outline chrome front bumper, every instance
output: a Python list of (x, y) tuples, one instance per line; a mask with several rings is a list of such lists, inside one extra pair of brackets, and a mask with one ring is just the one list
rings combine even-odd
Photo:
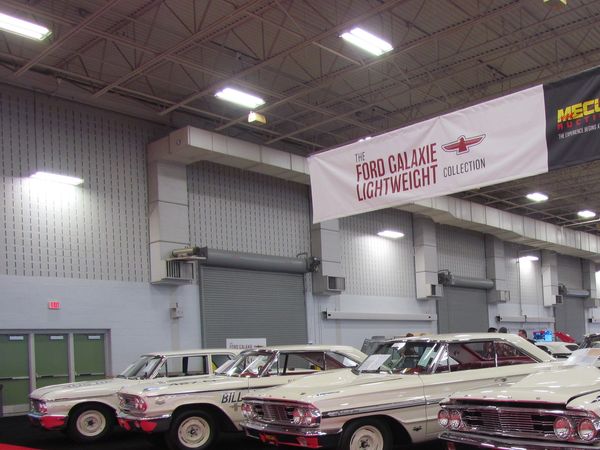
[(449, 431), (444, 431), (439, 435), (440, 439), (446, 440), (455, 444), (497, 450), (560, 450), (591, 450), (600, 449), (600, 443), (595, 445), (591, 444), (587, 445), (585, 444), (565, 441), (535, 440), (531, 440), (482, 435), (480, 434)]

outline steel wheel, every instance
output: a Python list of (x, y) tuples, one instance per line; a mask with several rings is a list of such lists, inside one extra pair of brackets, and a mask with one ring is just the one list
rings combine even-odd
[(167, 436), (169, 447), (181, 450), (187, 450), (191, 449), (198, 450), (203, 450), (211, 446), (217, 437), (218, 431), (213, 418), (207, 411), (201, 410), (182, 412), (176, 416)]
[(388, 425), (381, 420), (375, 418), (371, 419), (361, 419), (347, 425), (344, 430), (341, 442), (340, 449), (349, 450), (391, 450), (393, 443), (392, 434)]
[(74, 410), (69, 416), (68, 427), (67, 432), (72, 439), (79, 442), (92, 442), (100, 439), (110, 432), (114, 421), (112, 412), (102, 406), (90, 405), (80, 407)]

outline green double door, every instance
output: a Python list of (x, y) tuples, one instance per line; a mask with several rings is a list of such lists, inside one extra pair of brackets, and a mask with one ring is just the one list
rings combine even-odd
[(106, 378), (105, 357), (105, 342), (103, 334), (76, 334), (73, 336), (74, 342), (74, 381), (86, 381)]
[(56, 384), (65, 383), (69, 381), (68, 346), (68, 334), (37, 334), (34, 336), (35, 368), (35, 387), (38, 388)]
[[(32, 333), (19, 334), (0, 334), (0, 374), (1, 396), (0, 403), (5, 413), (22, 412), (28, 408), (28, 395), (31, 389), (72, 381), (85, 381), (106, 378), (105, 355), (105, 335), (101, 333)], [(68, 363), (72, 351), (72, 365)]]
[(29, 344), (29, 336), (26, 334), (8, 334), (4, 335), (0, 335), (0, 379), (2, 402), (3, 406), (22, 405), (27, 405), (30, 385), (28, 350)]

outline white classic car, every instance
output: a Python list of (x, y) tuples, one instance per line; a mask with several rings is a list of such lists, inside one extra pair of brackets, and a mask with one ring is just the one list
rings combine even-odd
[(247, 435), (268, 443), (310, 448), (335, 447), (346, 450), (372, 449), (387, 450), (398, 444), (416, 443), (435, 439), (441, 429), (437, 422), (438, 402), (454, 391), (469, 387), (486, 386), (515, 381), (541, 368), (538, 363), (556, 361), (550, 355), (517, 335), (482, 333), (475, 334), (435, 335), (395, 339), (383, 344), (356, 369), (339, 373), (321, 374), (244, 398), (242, 410), (247, 420), (244, 424)]
[(212, 446), (221, 431), (241, 431), (242, 414), (240, 410), (242, 397), (250, 392), (288, 383), (302, 377), (310, 378), (319, 372), (354, 367), (368, 356), (353, 347), (328, 345), (289, 345), (262, 348), (243, 352), (229, 364), (218, 369), (214, 376), (192, 381), (154, 383), (148, 382), (141, 385), (125, 388), (119, 392), (120, 402), (119, 424), (126, 430), (142, 431), (154, 436), (157, 444), (164, 439), (171, 448), (186, 450), (191, 449), (202, 450)]
[(576, 343), (568, 343), (560, 341), (536, 341), (535, 344), (540, 348), (556, 358), (567, 358), (571, 355), (573, 351), (577, 350), (579, 347)]
[(91, 442), (102, 438), (111, 432), (116, 422), (116, 413), (119, 401), (116, 393), (125, 386), (131, 386), (148, 379), (196, 376), (206, 376), (212, 374), (214, 370), (239, 354), (239, 350), (225, 349), (198, 349), (152, 353), (143, 355), (115, 378), (53, 385), (34, 390), (29, 396), (31, 409), (28, 415), (33, 424), (49, 430), (65, 430), (72, 439), (79, 442)]
[(600, 370), (597, 366), (600, 348), (576, 350), (570, 358), (550, 369), (531, 374), (515, 384), (455, 393), (442, 403), (438, 418), (441, 426), (446, 429), (439, 437), (448, 441), (448, 449), (481, 447), (489, 449), (519, 450), (568, 449), (589, 450), (600, 448)]

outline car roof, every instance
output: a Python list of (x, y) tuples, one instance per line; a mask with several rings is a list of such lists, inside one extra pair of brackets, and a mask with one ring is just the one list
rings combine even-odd
[(550, 361), (554, 359), (540, 348), (515, 334), (507, 333), (496, 333), (481, 332), (477, 333), (464, 333), (442, 334), (434, 334), (414, 337), (394, 338), (385, 342), (464, 342), (488, 340), (503, 340), (522, 348), (525, 346), (525, 350), (530, 354), (542, 361)]
[(307, 351), (305, 352), (316, 351), (320, 352), (331, 351), (336, 352), (353, 357), (354, 358), (361, 361), (365, 359), (367, 355), (354, 347), (350, 346), (342, 345), (311, 344), (310, 344), (305, 344), (301, 345), (278, 345), (262, 347), (253, 350), (260, 350), (270, 352)]
[(522, 342), (520, 337), (514, 334), (508, 333), (497, 333), (480, 332), (476, 333), (456, 333), (434, 334), (429, 334), (420, 336), (406, 337), (398, 337), (387, 340), (390, 341), (432, 341), (457, 342), (478, 340), (501, 339), (511, 342)]
[(179, 350), (167, 351), (151, 352), (145, 353), (141, 356), (158, 356), (162, 357), (181, 356), (197, 355), (228, 354), (238, 354), (242, 351), (238, 349), (218, 348), (213, 348), (209, 349), (193, 349)]

